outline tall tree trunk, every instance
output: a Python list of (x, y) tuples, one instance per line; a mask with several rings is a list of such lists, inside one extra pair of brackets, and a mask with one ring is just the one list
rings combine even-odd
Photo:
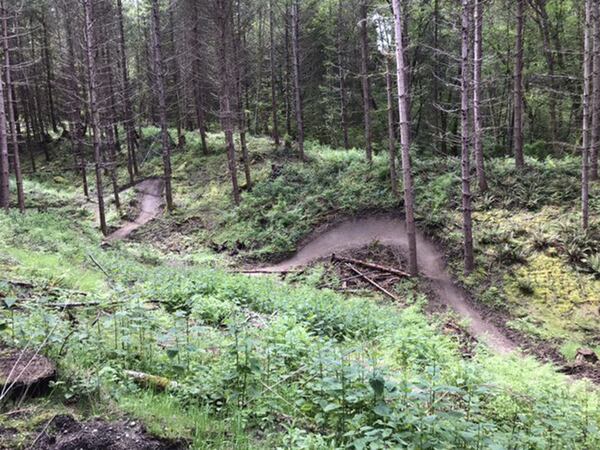
[(41, 18), (43, 45), (42, 53), (44, 60), (44, 64), (46, 72), (46, 82), (48, 93), (48, 104), (50, 117), (53, 131), (56, 133), (58, 132), (53, 93), (53, 81), (51, 61), (50, 48), (48, 37), (47, 24), (45, 14)]
[(393, 105), (393, 85), (390, 56), (385, 55), (385, 65), (386, 71), (385, 75), (386, 81), (387, 115), (388, 123), (388, 140), (389, 162), (390, 177), (392, 192), (395, 197), (399, 196), (398, 187), (398, 182), (396, 164), (396, 146), (395, 125)]
[[(247, 93), (246, 78), (247, 76), (245, 66), (247, 63), (247, 58), (245, 32), (242, 28), (241, 5), (240, 0), (236, 0), (237, 6), (237, 26), (238, 30), (233, 39), (233, 50), (235, 63), (234, 68), (236, 83), (236, 92), (237, 102), (239, 135), (246, 182), (246, 187), (249, 191), (252, 187), (249, 155), (246, 137), (247, 131), (247, 120), (246, 111), (247, 103), (244, 98)], [(232, 31), (234, 28), (233, 16), (232, 18)]]
[(518, 169), (524, 168), (523, 139), (523, 68), (524, 64), (523, 53), (524, 27), (524, 4), (525, 0), (517, 0), (516, 8), (516, 30), (515, 53), (514, 80), (513, 126), (513, 139), (515, 164)]
[(173, 211), (173, 204), (171, 182), (171, 158), (170, 137), (168, 133), (166, 96), (164, 74), (163, 59), (161, 43), (159, 0), (152, 0), (152, 23), (153, 47), (154, 73), (156, 92), (158, 96), (159, 117), (162, 140), (162, 152), (164, 171), (165, 197), (168, 211)]
[(469, 38), (471, 7), (471, 0), (462, 0), (461, 41), (461, 150), (462, 204), (463, 218), (464, 260), (464, 268), (465, 274), (470, 274), (474, 267), (471, 209), (470, 172), (470, 150), (469, 121), (470, 64), (469, 61)]
[(481, 94), (482, 54), (483, 56), (482, 46), (483, 32), (483, 7), (482, 0), (475, 0), (474, 13), (474, 52), (473, 91), (473, 106), (474, 148), (476, 163), (476, 170), (479, 190), (482, 192), (488, 188), (485, 174), (482, 135)]
[(292, 18), (290, 7), (287, 0), (286, 0), (285, 21), (285, 106), (286, 128), (286, 140), (285, 144), (287, 149), (291, 146), (290, 141), (292, 134), (292, 106), (293, 102), (292, 97), (292, 66), (290, 50), (291, 43), (290, 40), (290, 30)]
[(120, 64), (123, 87), (123, 101), (124, 115), (123, 124), (126, 134), (126, 138), (128, 162), (128, 172), (131, 184), (134, 182), (135, 176), (139, 175), (139, 171), (137, 163), (136, 150), (136, 141), (135, 124), (131, 96), (131, 90), (129, 76), (126, 47), (122, 0), (117, 0), (117, 17), (119, 32), (119, 55), (121, 60)]
[(276, 91), (276, 75), (275, 66), (276, 60), (274, 33), (274, 21), (273, 0), (269, 0), (269, 23), (270, 45), (270, 68), (271, 100), (272, 120), (273, 124), (272, 131), (272, 135), (274, 143), (277, 148), (280, 146), (280, 142), (278, 122), (278, 111)]
[(299, 156), (301, 160), (305, 160), (304, 149), (304, 134), (303, 111), (303, 104), (300, 79), (300, 72), (301, 68), (300, 61), (300, 19), (299, 0), (292, 0), (292, 14), (291, 18), (292, 22), (292, 49), (294, 80), (295, 104), (297, 135), (297, 141)]
[(236, 205), (240, 203), (240, 195), (237, 176), (236, 154), (235, 149), (233, 123), (232, 98), (235, 84), (235, 78), (232, 63), (232, 40), (234, 39), (231, 28), (232, 0), (215, 0), (216, 25), (218, 30), (217, 51), (218, 68), (220, 75), (220, 93), (219, 97), (221, 122), (225, 137), (228, 160), (228, 166), (232, 184), (232, 193), (233, 199)]
[(0, 208), (4, 208), (8, 212), (10, 204), (9, 183), (9, 157), (7, 131), (7, 120), (5, 107), (4, 94), (5, 87), (4, 82), (0, 79)]
[(10, 45), (8, 33), (8, 13), (4, 6), (4, 0), (0, 0), (0, 11), (2, 12), (3, 36), (3, 42), (5, 65), (5, 81), (7, 101), (8, 119), (8, 123), (10, 127), (13, 153), (13, 162), (17, 191), (18, 208), (22, 214), (25, 210), (25, 205), (22, 174), (21, 170), (19, 150), (19, 141), (17, 131), (17, 119), (15, 114), (14, 101), (14, 87), (12, 81), (12, 71), (10, 55)]
[(202, 39), (200, 33), (200, 28), (199, 24), (200, 16), (198, 1), (192, 0), (194, 16), (194, 26), (192, 31), (194, 44), (196, 51), (194, 58), (195, 75), (193, 79), (194, 87), (195, 107), (197, 127), (200, 135), (202, 151), (204, 155), (208, 155), (209, 151), (206, 136), (206, 122), (204, 104), (204, 99), (201, 75), (205, 73), (203, 69), (203, 60), (201, 52), (202, 44)]
[(598, 180), (598, 157), (600, 146), (600, 0), (593, 0), (592, 8), (593, 20), (593, 85), (592, 118), (592, 145), (590, 159), (590, 180)]
[(583, 79), (583, 116), (582, 133), (583, 137), (582, 141), (581, 192), (582, 224), (582, 229), (587, 230), (589, 225), (589, 158), (591, 143), (591, 132), (590, 128), (591, 116), (590, 100), (591, 98), (593, 60), (593, 29), (594, 25), (592, 19), (593, 15), (592, 10), (592, 0), (585, 0), (585, 17), (584, 40)]
[(97, 72), (95, 54), (97, 50), (95, 41), (94, 22), (95, 21), (93, 4), (94, 0), (83, 0), (85, 19), (85, 28), (86, 62), (88, 73), (88, 85), (89, 91), (88, 96), (90, 115), (90, 123), (92, 130), (96, 183), (96, 188), (101, 232), (106, 236), (108, 232), (106, 221), (102, 179), (102, 162), (100, 143), (100, 129), (99, 124), (100, 120), (97, 99)]
[(342, 32), (344, 24), (343, 17), (343, 0), (338, 0), (338, 9), (336, 45), (338, 70), (338, 75), (340, 95), (340, 118), (342, 129), (344, 148), (350, 149), (347, 111), (347, 100), (346, 85), (344, 63), (344, 52), (342, 38)]
[(404, 47), (403, 36), (403, 21), (401, 15), (400, 0), (392, 0), (392, 4), (394, 16), (394, 25), (396, 46), (397, 80), (399, 110), (400, 130), (402, 153), (402, 159), (403, 181), (406, 224), (409, 252), (408, 270), (411, 275), (418, 275), (417, 256), (416, 231), (414, 216), (414, 199), (410, 150), (411, 142), (409, 116), (409, 88), (406, 84)]
[(70, 74), (68, 75), (71, 93), (70, 104), (70, 136), (72, 149), (82, 181), (82, 185), (84, 196), (89, 200), (89, 194), (84, 149), (83, 150), (84, 141), (84, 127), (81, 121), (80, 94), (76, 64), (73, 40), (72, 21), (73, 17), (67, 6), (63, 12), (65, 15), (65, 23), (68, 65)]
[(364, 129), (365, 139), (365, 148), (367, 161), (372, 162), (372, 144), (371, 125), (370, 86), (368, 69), (369, 55), (368, 26), (368, 0), (361, 0), (360, 9), (360, 13), (361, 59), (361, 77), (363, 100)]

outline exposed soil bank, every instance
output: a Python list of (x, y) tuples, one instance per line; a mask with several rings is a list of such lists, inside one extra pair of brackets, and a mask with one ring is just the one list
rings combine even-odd
[[(385, 216), (373, 216), (375, 217), (351, 219), (338, 224), (311, 240), (294, 255), (278, 264), (263, 269), (267, 271), (283, 271), (306, 265), (316, 260), (326, 258), (332, 254), (362, 248), (376, 241), (384, 245), (397, 247), (406, 253), (408, 248), (406, 226), (403, 219)], [(517, 349), (517, 345), (503, 333), (501, 329), (484, 318), (480, 312), (470, 303), (468, 295), (464, 290), (456, 285), (447, 269), (443, 252), (433, 241), (418, 231), (417, 237), (418, 263), (420, 274), (430, 281), (433, 292), (441, 302), (469, 321), (469, 330), (472, 335), (485, 342), (498, 353), (509, 353)]]

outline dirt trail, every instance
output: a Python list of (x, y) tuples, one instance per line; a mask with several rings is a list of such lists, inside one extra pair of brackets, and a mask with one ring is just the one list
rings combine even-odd
[(120, 228), (111, 234), (107, 236), (105, 240), (109, 242), (124, 239), (131, 233), (159, 215), (162, 203), (163, 179), (151, 178), (143, 181), (136, 185), (136, 188), (139, 193), (140, 207), (140, 212), (137, 218), (131, 222), (127, 222)]
[[(264, 268), (265, 271), (282, 271), (305, 265), (313, 261), (328, 257), (333, 253), (362, 248), (375, 241), (385, 245), (399, 247), (406, 252), (408, 247), (405, 221), (398, 218), (377, 216), (369, 218), (351, 219), (337, 225), (312, 240), (298, 251), (294, 256), (276, 265)], [(504, 354), (517, 350), (516, 344), (506, 337), (500, 329), (485, 319), (481, 314), (469, 301), (468, 294), (454, 283), (445, 265), (443, 252), (427, 237), (421, 233), (417, 233), (418, 262), (420, 274), (428, 279), (435, 294), (441, 302), (451, 308), (462, 317), (468, 319), (470, 332), (476, 337), (484, 341), (496, 352)]]

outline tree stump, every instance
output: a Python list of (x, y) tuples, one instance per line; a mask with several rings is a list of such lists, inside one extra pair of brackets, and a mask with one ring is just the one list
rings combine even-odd
[(54, 363), (47, 358), (32, 351), (23, 350), (4, 347), (0, 349), (0, 401), (9, 398), (16, 398), (24, 396), (37, 396), (48, 392), (50, 381), (54, 380), (56, 376), (56, 367)]
[(575, 358), (577, 362), (583, 362), (595, 364), (597, 361), (598, 363), (598, 357), (596, 353), (592, 350), (588, 348), (579, 348), (578, 350), (577, 348), (576, 358)]

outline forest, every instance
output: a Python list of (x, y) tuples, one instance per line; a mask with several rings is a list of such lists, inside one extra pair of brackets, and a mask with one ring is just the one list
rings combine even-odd
[(600, 0), (0, 0), (0, 450), (357, 449), (600, 449)]

